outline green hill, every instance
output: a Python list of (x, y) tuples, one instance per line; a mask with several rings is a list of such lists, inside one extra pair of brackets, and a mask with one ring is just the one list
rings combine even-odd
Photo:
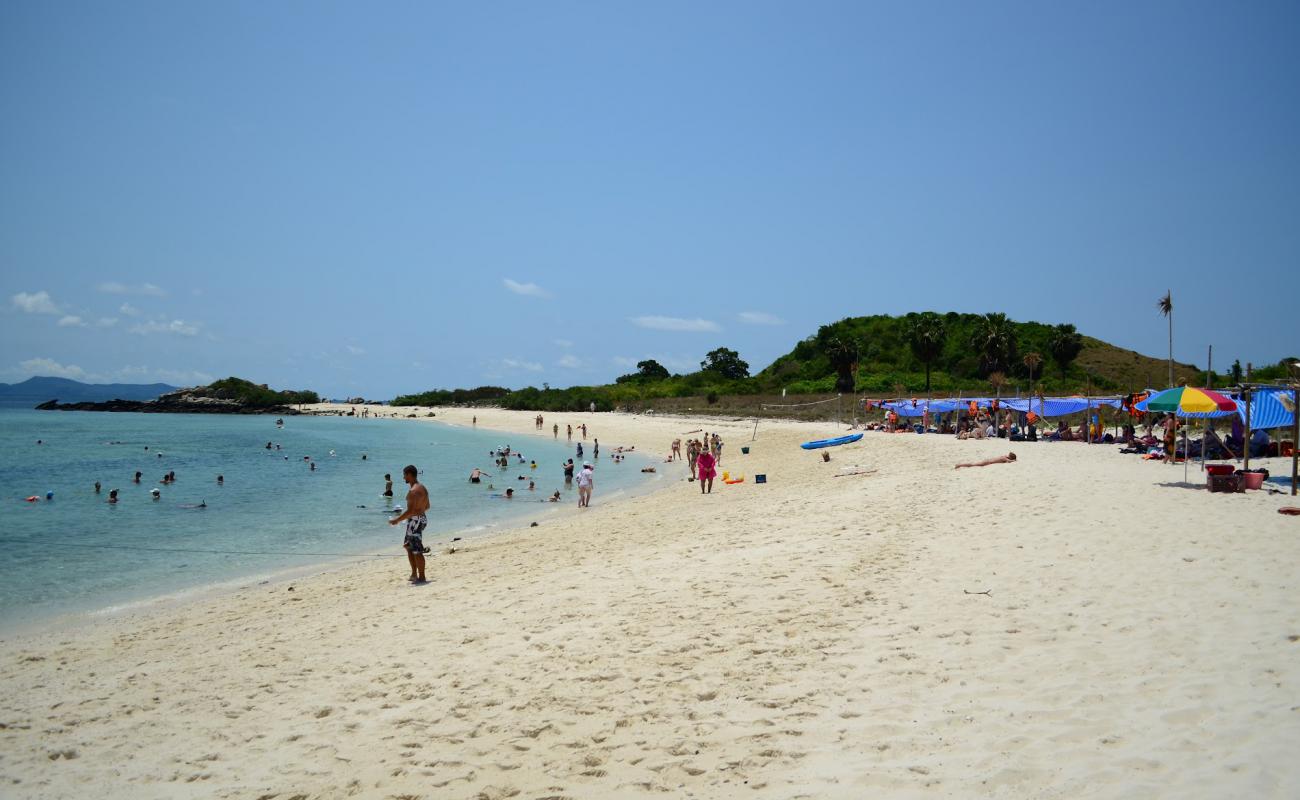
[[(933, 395), (1013, 394), (1040, 390), (1046, 394), (1121, 393), (1164, 387), (1168, 382), (1167, 360), (1143, 355), (1079, 333), (1074, 326), (1012, 321), (1003, 314), (972, 314), (921, 312), (897, 317), (881, 315), (849, 318), (824, 326), (753, 376), (739, 353), (721, 346), (707, 354), (699, 371), (675, 375), (653, 360), (641, 361), (636, 372), (621, 376), (613, 384), (560, 389), (528, 387), (512, 391), (497, 386), (468, 390), (435, 390), (395, 398), (394, 405), (482, 404), (522, 410), (563, 411), (608, 410), (619, 408), (762, 415), (762, 405), (837, 398), (836, 393), (887, 397)], [(1190, 364), (1174, 363), (1174, 380), (1203, 386), (1206, 375)], [(1255, 371), (1260, 380), (1270, 370), (1286, 371), (1280, 366)], [(1217, 387), (1233, 383), (1221, 372)], [(790, 395), (801, 396), (800, 400), (781, 399)]]
[[(1001, 314), (970, 314), (921, 312), (898, 317), (881, 315), (849, 318), (822, 327), (755, 377), (765, 388), (801, 392), (853, 391), (874, 394), (915, 394), (926, 390), (926, 363), (930, 367), (930, 390), (936, 394), (993, 391), (999, 379), (1007, 391), (1030, 389), (1029, 353), (1037, 353), (1040, 361), (1033, 369), (1033, 383), (1047, 392), (1075, 393), (1088, 388), (1126, 392), (1167, 383), (1168, 361), (1142, 355), (1078, 333), (1073, 326), (1014, 321)], [(1205, 376), (1194, 365), (1174, 363), (1174, 378), (1203, 384)]]

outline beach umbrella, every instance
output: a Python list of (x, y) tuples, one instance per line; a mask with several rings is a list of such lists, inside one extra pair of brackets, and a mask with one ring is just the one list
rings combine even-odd
[(1209, 389), (1189, 387), (1178, 387), (1155, 394), (1145, 402), (1149, 411), (1172, 412), (1178, 415), (1219, 411), (1235, 411), (1238, 407), (1233, 400)]
[[(1190, 387), (1178, 387), (1158, 393), (1145, 402), (1149, 411), (1171, 412), (1178, 416), (1223, 411), (1234, 411), (1237, 407), (1234, 401), (1216, 392), (1206, 389)], [(1187, 433), (1184, 427), (1184, 448), (1185, 482), (1187, 478)]]

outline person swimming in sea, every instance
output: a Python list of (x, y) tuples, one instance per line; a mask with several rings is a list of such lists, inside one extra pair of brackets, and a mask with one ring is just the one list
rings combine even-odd
[(116, 504), (118, 501), (118, 489), (112, 489), (109, 493), (107, 503), (112, 504)]
[(391, 477), (391, 474), (385, 473), (385, 488), (382, 496), (389, 498), (393, 497), (393, 485)]

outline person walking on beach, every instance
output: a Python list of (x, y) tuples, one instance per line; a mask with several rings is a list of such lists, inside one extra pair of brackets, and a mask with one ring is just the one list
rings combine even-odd
[(1014, 463), (1016, 460), (1016, 455), (1012, 452), (1005, 456), (998, 457), (976, 462), (957, 464), (954, 469), (978, 467), (982, 467), (996, 464), (1009, 463)]
[(711, 493), (712, 484), (716, 475), (715, 466), (715, 460), (713, 454), (706, 449), (699, 453), (696, 459), (696, 463), (698, 467), (698, 476), (702, 493)]
[(673, 441), (671, 446), (670, 461), (682, 459), (681, 442), (680, 438), (675, 438)]
[(410, 486), (406, 499), (406, 509), (402, 514), (390, 520), (389, 524), (393, 526), (405, 520), (406, 528), (403, 545), (407, 553), (412, 572), (408, 580), (413, 583), (421, 584), (426, 583), (425, 572), (425, 550), (422, 540), (422, 535), (427, 525), (426, 513), (430, 506), (427, 490), (418, 480), (418, 471), (414, 465), (407, 465), (403, 471), (404, 481)]
[(570, 442), (572, 439), (572, 428), (571, 424), (566, 424), (566, 439)]
[(589, 507), (591, 495), (594, 488), (594, 474), (592, 465), (589, 463), (584, 463), (582, 470), (577, 474), (578, 498), (578, 507), (583, 508)]
[(585, 442), (588, 433), (586, 424), (584, 422), (580, 427), (582, 434), (582, 438)]
[(553, 439), (558, 439), (558, 423), (553, 425)]

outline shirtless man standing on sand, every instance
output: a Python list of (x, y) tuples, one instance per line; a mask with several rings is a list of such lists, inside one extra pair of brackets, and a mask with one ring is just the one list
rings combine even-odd
[(430, 504), (426, 488), (418, 482), (418, 472), (414, 464), (404, 467), (403, 478), (410, 488), (406, 500), (406, 510), (400, 515), (390, 520), (389, 524), (394, 526), (403, 521), (407, 522), (403, 545), (407, 552), (412, 571), (408, 581), (418, 584), (426, 584), (424, 546), (421, 538), (427, 524), (426, 514)]
[(1016, 456), (1013, 452), (1007, 455), (978, 462), (958, 464), (954, 468), (959, 469), (965, 467), (980, 467), (1004, 463), (1012, 463), (1016, 461)]

